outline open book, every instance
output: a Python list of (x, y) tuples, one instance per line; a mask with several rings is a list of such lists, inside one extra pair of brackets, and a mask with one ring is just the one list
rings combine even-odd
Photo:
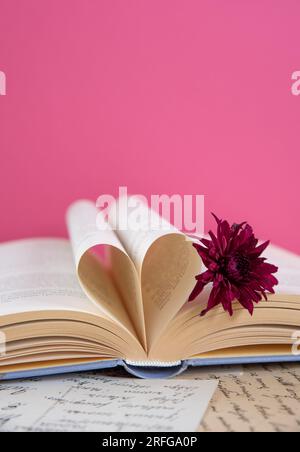
[(63, 239), (31, 239), (0, 244), (0, 378), (13, 378), (81, 370), (97, 369), (122, 365), (135, 375), (161, 377), (178, 373), (188, 366), (235, 363), (300, 360), (300, 356), (292, 352), (292, 345), (295, 341), (295, 331), (300, 330), (300, 257), (275, 247), (269, 247), (265, 253), (272, 263), (279, 266), (279, 286), (276, 294), (257, 306), (252, 317), (237, 304), (232, 319), (219, 307), (202, 317), (198, 316), (207, 301), (207, 291), (202, 293), (197, 301), (186, 303), (195, 283), (195, 275), (200, 273), (201, 262), (190, 238), (160, 218), (160, 228), (150, 229), (149, 210), (145, 205), (139, 209), (140, 220), (145, 226), (140, 230), (125, 229), (118, 219), (128, 216), (128, 205), (118, 200), (118, 216), (111, 214), (107, 224), (91, 201), (78, 201), (69, 208), (67, 218), (70, 241)]

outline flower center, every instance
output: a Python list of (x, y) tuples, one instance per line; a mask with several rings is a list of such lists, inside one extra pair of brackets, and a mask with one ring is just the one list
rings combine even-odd
[(225, 272), (229, 279), (231, 279), (237, 282), (245, 279), (247, 276), (250, 270), (250, 260), (247, 256), (237, 253), (233, 255), (228, 257), (225, 264)]

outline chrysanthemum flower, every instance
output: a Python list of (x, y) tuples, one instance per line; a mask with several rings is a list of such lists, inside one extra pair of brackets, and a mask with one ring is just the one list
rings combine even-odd
[(233, 303), (236, 299), (252, 316), (254, 308), (254, 303), (260, 302), (263, 298), (267, 301), (267, 293), (274, 293), (273, 287), (279, 283), (273, 275), (279, 269), (275, 266), (266, 262), (266, 258), (260, 257), (269, 244), (269, 240), (259, 246), (251, 227), (246, 222), (239, 224), (234, 224), (230, 227), (229, 222), (218, 219), (214, 214), (217, 224), (217, 235), (210, 231), (209, 235), (211, 240), (207, 239), (200, 240), (201, 244), (193, 243), (208, 270), (196, 277), (197, 283), (188, 300), (193, 301), (202, 291), (207, 284), (213, 283), (209, 298), (207, 308), (201, 313), (202, 317), (209, 311), (218, 305), (222, 304), (225, 311), (233, 316)]

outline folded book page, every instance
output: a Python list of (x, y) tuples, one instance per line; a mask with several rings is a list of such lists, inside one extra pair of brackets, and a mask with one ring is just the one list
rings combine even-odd
[(196, 251), (192, 245), (192, 240), (182, 233), (151, 209), (142, 201), (137, 196), (121, 198), (112, 206), (109, 215), (109, 220), (136, 267), (141, 283), (147, 338), (148, 352), (150, 350), (171, 321), (186, 301), (195, 284), (195, 275), (200, 272), (201, 261)]
[[(101, 215), (94, 204), (90, 201), (81, 200), (71, 205), (67, 213), (67, 223), (72, 246), (79, 279), (84, 290), (91, 299), (101, 307), (106, 315), (124, 327), (139, 338), (141, 344), (145, 346), (145, 329), (140, 287), (134, 266), (114, 231)], [(99, 256), (94, 253), (102, 247), (109, 248), (113, 258), (113, 268), (107, 268), (101, 261)]]

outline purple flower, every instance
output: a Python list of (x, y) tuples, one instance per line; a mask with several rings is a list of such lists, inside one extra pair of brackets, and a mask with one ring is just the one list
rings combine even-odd
[(209, 298), (207, 308), (201, 313), (201, 317), (221, 303), (224, 309), (232, 316), (234, 311), (232, 305), (235, 299), (252, 315), (254, 308), (254, 303), (260, 302), (263, 298), (267, 301), (267, 293), (274, 293), (273, 287), (279, 283), (273, 275), (279, 268), (266, 262), (266, 258), (260, 257), (269, 244), (269, 241), (257, 246), (258, 242), (253, 233), (252, 229), (246, 222), (230, 226), (228, 222), (218, 219), (214, 214), (217, 224), (217, 235), (210, 231), (209, 235), (211, 239), (200, 239), (201, 244), (193, 243), (208, 270), (196, 277), (197, 283), (188, 300), (193, 301), (202, 291), (208, 283), (213, 283)]

